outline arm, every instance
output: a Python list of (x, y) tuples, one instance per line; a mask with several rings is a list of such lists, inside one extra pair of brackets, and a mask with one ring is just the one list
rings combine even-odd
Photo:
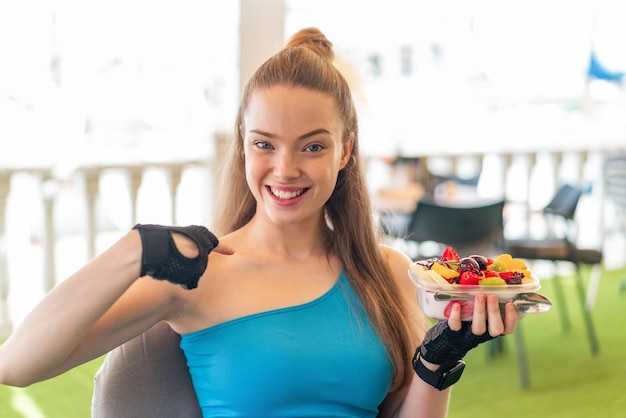
[[(156, 323), (171, 316), (176, 308), (175, 297), (183, 290), (168, 283), (153, 281), (148, 277), (139, 279), (140, 273), (145, 270), (145, 258), (151, 255), (147, 249), (155, 247), (155, 238), (150, 242), (143, 242), (139, 232), (133, 229), (106, 251), (56, 287), (47, 295), (0, 348), (0, 383), (17, 386), (25, 386), (57, 375), (71, 368), (104, 354), (112, 348), (139, 334)], [(207, 258), (208, 254), (198, 257), (198, 244), (180, 234), (172, 234), (173, 243), (181, 254), (173, 257)], [(205, 264), (197, 276), (204, 272)], [(171, 239), (168, 231), (164, 236)]]
[[(124, 236), (114, 245), (57, 286), (44, 298), (0, 348), (0, 382), (9, 385), (24, 386), (56, 375), (76, 365), (94, 358), (108, 350), (110, 344), (104, 344), (107, 338), (114, 337), (112, 343), (121, 343), (122, 336), (115, 336), (114, 328), (125, 328), (129, 324), (122, 323), (115, 327), (111, 327), (112, 320), (117, 318), (115, 314), (111, 314), (111, 319), (103, 316), (122, 295), (139, 277), (142, 250), (140, 237), (137, 231), (131, 231)], [(141, 311), (138, 307), (134, 314), (139, 315)], [(125, 318), (126, 321), (133, 322), (133, 318)], [(107, 335), (100, 335), (108, 328)], [(146, 318), (147, 323), (151, 322), (151, 318)]]
[[(423, 348), (437, 346), (438, 350), (445, 346), (449, 347), (448, 354), (455, 359), (460, 351), (467, 351), (480, 343), (504, 334), (510, 334), (514, 332), (517, 319), (517, 313), (512, 303), (506, 303), (504, 317), (502, 316), (497, 295), (478, 294), (475, 298), (474, 311), (471, 326), (464, 330), (461, 318), (461, 307), (459, 303), (454, 305), (446, 325), (442, 323), (435, 326), (428, 331), (420, 350), (422, 355), (420, 360), (430, 371), (436, 371), (441, 363), (448, 363), (448, 359), (441, 361), (441, 355), (433, 354), (427, 354), (428, 350)], [(416, 375), (411, 384), (407, 395), (397, 413), (397, 418), (418, 416), (443, 417), (447, 415), (450, 387), (441, 391), (436, 389), (425, 382)], [(439, 359), (435, 363), (424, 359)]]

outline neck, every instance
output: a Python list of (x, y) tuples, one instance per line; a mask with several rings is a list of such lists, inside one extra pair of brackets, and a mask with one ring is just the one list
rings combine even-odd
[(267, 223), (260, 220), (255, 217), (245, 226), (240, 231), (246, 235), (249, 242), (254, 243), (254, 246), (269, 253), (290, 258), (299, 258), (324, 255), (326, 254), (326, 248), (323, 238), (323, 229), (325, 226), (320, 222), (308, 224), (288, 225), (279, 225)]

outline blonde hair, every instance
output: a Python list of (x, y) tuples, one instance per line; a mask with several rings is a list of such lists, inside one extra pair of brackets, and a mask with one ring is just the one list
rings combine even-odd
[(394, 367), (394, 382), (391, 389), (396, 389), (409, 383), (413, 373), (409, 366), (413, 348), (417, 345), (418, 326), (422, 324), (415, 315), (411, 315), (378, 244), (378, 232), (373, 221), (371, 204), (358, 145), (358, 124), (356, 111), (349, 86), (344, 78), (332, 63), (334, 55), (332, 45), (317, 28), (308, 28), (300, 31), (291, 38), (287, 46), (260, 66), (246, 85), (237, 116), (234, 137), (222, 171), (221, 185), (216, 202), (213, 230), (218, 236), (229, 233), (240, 228), (250, 221), (256, 211), (256, 202), (246, 182), (243, 149), (244, 115), (252, 94), (257, 90), (279, 85), (302, 88), (324, 93), (333, 98), (345, 128), (342, 139), (345, 144), (353, 136), (354, 144), (351, 156), (345, 168), (339, 172), (335, 189), (325, 206), (325, 213), (329, 226), (324, 231), (328, 254), (333, 254), (341, 260), (345, 272), (368, 314), (371, 323), (383, 341)]

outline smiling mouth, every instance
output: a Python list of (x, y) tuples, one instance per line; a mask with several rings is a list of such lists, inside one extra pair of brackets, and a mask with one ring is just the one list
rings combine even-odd
[(298, 197), (304, 193), (307, 189), (302, 189), (290, 191), (278, 190), (271, 187), (269, 187), (271, 194), (281, 200), (287, 200), (292, 199)]

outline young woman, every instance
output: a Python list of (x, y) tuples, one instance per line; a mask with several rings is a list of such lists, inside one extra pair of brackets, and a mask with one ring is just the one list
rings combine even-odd
[(287, 47), (264, 63), (247, 84), (238, 114), (232, 146), (216, 206), (217, 218), (212, 228), (220, 242), (203, 227), (136, 226), (111, 247), (49, 293), (4, 345), (0, 346), (0, 382), (21, 387), (57, 375), (105, 353), (164, 320), (179, 334), (203, 416), (337, 416), (370, 417), (379, 416), (444, 417), (447, 412), (450, 385), (459, 377), (464, 354), (479, 343), (514, 330), (517, 318), (513, 305), (507, 304), (503, 318), (495, 295), (476, 295), (473, 322), (460, 322), (460, 307), (456, 305), (448, 319), (427, 331), (407, 270), (411, 260), (396, 250), (379, 245), (358, 148), (358, 121), (348, 84), (332, 64), (332, 44), (314, 27), (297, 32)]

